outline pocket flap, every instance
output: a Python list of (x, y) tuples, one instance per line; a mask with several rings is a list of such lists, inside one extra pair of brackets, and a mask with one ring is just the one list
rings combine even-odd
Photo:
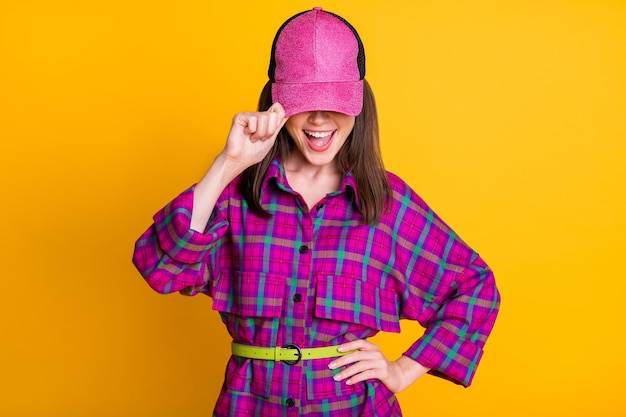
[(357, 278), (341, 276), (319, 275), (317, 279), (316, 290), (315, 313), (316, 317), (345, 322), (355, 323), (375, 329), (391, 332), (400, 332), (399, 317), (399, 303), (397, 294), (389, 289), (384, 289)]
[(270, 317), (275, 318), (281, 316), (284, 296), (286, 279), (282, 276), (265, 273), (244, 271), (221, 274), (214, 288), (213, 295), (213, 309), (219, 311), (247, 317)]

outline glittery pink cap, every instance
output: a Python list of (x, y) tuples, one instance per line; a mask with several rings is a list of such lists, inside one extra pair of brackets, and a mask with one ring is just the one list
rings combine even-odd
[(355, 29), (341, 17), (317, 7), (312, 10), (297, 14), (285, 22), (275, 36), (268, 75), (272, 83), (272, 102), (280, 102), (288, 116), (302, 112), (322, 110), (333, 111), (355, 116), (361, 112), (363, 101), (363, 79), (365, 75), (365, 58), (362, 43)]

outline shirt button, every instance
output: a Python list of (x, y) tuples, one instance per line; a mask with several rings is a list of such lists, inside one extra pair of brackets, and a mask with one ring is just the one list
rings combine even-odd
[(301, 302), (302, 300), (302, 295), (300, 294), (295, 294), (293, 297), (293, 301), (296, 302)]
[(288, 398), (285, 403), (286, 403), (286, 406), (291, 408), (295, 406), (295, 402), (292, 398)]
[(324, 207), (324, 204), (319, 204), (316, 206), (316, 210), (319, 211)]
[(306, 245), (302, 245), (299, 249), (299, 251), (301, 254), (305, 254), (307, 253), (309, 249)]

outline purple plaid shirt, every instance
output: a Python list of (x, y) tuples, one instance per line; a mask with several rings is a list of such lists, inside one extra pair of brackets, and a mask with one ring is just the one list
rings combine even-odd
[[(269, 347), (295, 344), (303, 348), (328, 346), (373, 336), (379, 331), (399, 332), (401, 318), (416, 320), (427, 330), (404, 354), (432, 369), (431, 373), (466, 386), (470, 385), (498, 311), (499, 296), (491, 269), (424, 202), (407, 184), (393, 174), (388, 175), (393, 194), (390, 206), (377, 225), (362, 225), (354, 179), (349, 173), (344, 176), (340, 190), (326, 196), (311, 211), (300, 196), (289, 186), (281, 163), (277, 160), (268, 168), (261, 195), (261, 203), (273, 216), (265, 219), (251, 211), (238, 191), (238, 178), (221, 193), (204, 234), (190, 230), (190, 221), (193, 202), (193, 187), (177, 197), (154, 216), (154, 224), (137, 240), (133, 261), (150, 286), (160, 293), (180, 292), (187, 295), (203, 293), (211, 297), (234, 341), (252, 346)], [(280, 362), (233, 357), (228, 362), (224, 384), (214, 411), (214, 416), (400, 416), (401, 412), (394, 395), (379, 381), (372, 380), (350, 386), (331, 377), (341, 370), (327, 369), (332, 359), (305, 360), (293, 366)]]

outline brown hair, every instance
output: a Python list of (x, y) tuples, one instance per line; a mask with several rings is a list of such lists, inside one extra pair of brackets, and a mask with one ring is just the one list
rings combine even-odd
[[(368, 82), (364, 78), (363, 101), (363, 108), (360, 114), (356, 116), (353, 130), (338, 153), (336, 159), (340, 170), (344, 172), (352, 172), (356, 185), (356, 190), (359, 200), (359, 211), (363, 217), (362, 224), (369, 224), (377, 223), (391, 194), (391, 190), (380, 152), (377, 111), (374, 96)], [(279, 133), (275, 143), (270, 151), (260, 163), (250, 166), (243, 172), (240, 184), (240, 191), (250, 207), (254, 212), (268, 217), (271, 215), (260, 205), (260, 195), (264, 177), (273, 160), (277, 157), (286, 160), (294, 144), (286, 129), (282, 129)], [(272, 105), (271, 82), (267, 82), (260, 96), (258, 106), (258, 111), (264, 111)]]

